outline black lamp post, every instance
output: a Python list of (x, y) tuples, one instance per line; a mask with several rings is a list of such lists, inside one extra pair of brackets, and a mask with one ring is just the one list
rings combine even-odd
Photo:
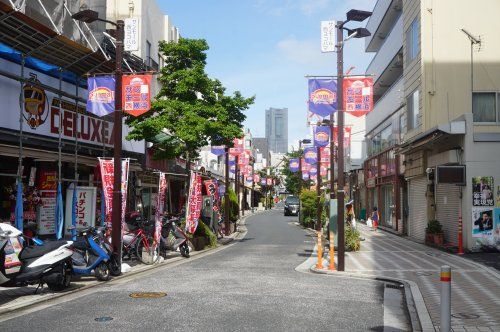
[(121, 215), (122, 205), (121, 180), (122, 175), (121, 168), (122, 142), (122, 68), (123, 50), (124, 28), (124, 20), (118, 20), (114, 22), (98, 18), (98, 12), (88, 9), (76, 13), (72, 15), (73, 19), (87, 23), (91, 23), (95, 21), (102, 21), (114, 25), (116, 29), (115, 79), (116, 83), (115, 88), (115, 101), (114, 124), (114, 181), (113, 190), (112, 213), (112, 232), (111, 237), (113, 252), (118, 263), (119, 273), (121, 272), (122, 230), (122, 219)]
[[(361, 38), (369, 36), (370, 32), (364, 28), (350, 29), (344, 28), (345, 24), (351, 21), (361, 22), (371, 16), (372, 12), (353, 9), (347, 12), (345, 21), (338, 21), (336, 25), (337, 33), (337, 91), (338, 125), (338, 185), (337, 192), (338, 204), (337, 208), (338, 218), (338, 271), (345, 271), (345, 241), (344, 218), (344, 144), (344, 119), (343, 100), (343, 49), (344, 43), (343, 34), (343, 30), (347, 30), (349, 34), (346, 40), (352, 38)], [(330, 197), (333, 199), (336, 195), (333, 193), (334, 171), (333, 163), (331, 166), (331, 188)], [(334, 151), (334, 144), (332, 139), (330, 146), (332, 156)], [(333, 122), (333, 113), (330, 117), (331, 124)]]

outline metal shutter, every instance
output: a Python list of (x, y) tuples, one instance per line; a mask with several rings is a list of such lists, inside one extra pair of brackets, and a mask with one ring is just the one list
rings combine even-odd
[(436, 218), (441, 224), (443, 228), (445, 242), (457, 245), (458, 243), (458, 214), (460, 206), (460, 188), (453, 184), (438, 184), (436, 190)]
[(409, 180), (409, 216), (408, 220), (409, 232), (410, 237), (420, 242), (425, 242), (425, 229), (427, 225), (427, 199), (425, 195), (427, 188), (427, 177), (420, 177)]

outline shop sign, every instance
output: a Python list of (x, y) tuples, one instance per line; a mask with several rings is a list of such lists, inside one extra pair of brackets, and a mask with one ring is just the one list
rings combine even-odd
[[(76, 226), (77, 230), (88, 227), (95, 227), (96, 215), (97, 189), (96, 187), (90, 187), (78, 186), (76, 192)], [(73, 192), (74, 190), (72, 185), (66, 190), (65, 218), (67, 223), (72, 220), (72, 212)], [(66, 228), (66, 234), (71, 234), (73, 233)]]
[[(114, 177), (114, 159), (105, 159), (100, 157), (98, 158), (100, 166), (102, 182), (105, 202), (106, 220), (106, 225), (111, 228), (112, 212), (113, 191)], [(125, 220), (125, 216), (127, 197), (127, 190), (129, 170), (129, 164), (130, 160), (130, 158), (122, 159), (121, 183), (122, 203), (121, 215), (122, 221), (122, 230), (125, 229), (124, 224)]]
[(366, 183), (366, 187), (369, 188), (374, 188), (376, 183), (376, 179), (374, 178), (368, 178)]
[(472, 238), (482, 238), (487, 240), (492, 239), (496, 236), (496, 237), (500, 237), (499, 230), (500, 232), (500, 222), (498, 218), (500, 217), (500, 209), (496, 209), (492, 207), (477, 207), (472, 209)]
[(201, 211), (202, 203), (202, 180), (200, 175), (191, 171), (191, 178), (190, 183), (188, 200), (188, 204), (186, 212), (186, 231), (192, 234), (196, 231)]
[(473, 202), (473, 206), (494, 206), (495, 202), (493, 190), (494, 190), (494, 181), (493, 177), (489, 176), (485, 176), (481, 177), (472, 177)]
[(336, 50), (336, 21), (321, 21), (321, 52), (325, 53), (326, 52), (335, 52)]
[(149, 111), (151, 106), (150, 101), (151, 97), (150, 93), (151, 89), (150, 88), (152, 75), (124, 75), (122, 83), (122, 97), (123, 111), (135, 117), (139, 116)]
[(133, 51), (139, 51), (139, 18), (125, 18), (124, 21), (124, 50), (128, 52)]
[(40, 190), (41, 199), (42, 203), (38, 210), (38, 233), (41, 235), (48, 235), (56, 233), (56, 223), (55, 225), (56, 217), (55, 213), (56, 211), (56, 190)]

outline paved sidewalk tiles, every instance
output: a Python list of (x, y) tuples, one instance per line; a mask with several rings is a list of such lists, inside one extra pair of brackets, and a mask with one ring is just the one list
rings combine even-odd
[(439, 330), (440, 318), (440, 288), (439, 273), (441, 265), (449, 265), (452, 269), (452, 327), (454, 331), (500, 331), (500, 273), (469, 260), (456, 255), (449, 254), (438, 250), (386, 232), (381, 231), (373, 232), (366, 226), (361, 224), (358, 228), (365, 239), (361, 244), (361, 251), (353, 253), (346, 253), (346, 272), (368, 274), (409, 280), (417, 283), (433, 323), (437, 331)]

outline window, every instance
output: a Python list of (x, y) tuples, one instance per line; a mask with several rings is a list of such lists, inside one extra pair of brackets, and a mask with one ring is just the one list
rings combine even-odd
[(151, 43), (148, 41), (146, 41), (146, 61), (148, 66), (151, 66)]
[(392, 126), (387, 126), (386, 128), (382, 130), (380, 135), (381, 139), (381, 149), (382, 151), (390, 147), (391, 143)]
[(284, 136), (284, 124), (283, 117), (276, 116), (275, 119), (275, 136), (276, 138), (280, 138)]
[(419, 104), (419, 91), (417, 88), (411, 95), (407, 97), (407, 110), (408, 114), (407, 119), (408, 120), (407, 125), (408, 130), (418, 127), (419, 123), (418, 118), (419, 120), (419, 111), (420, 113)]
[(407, 61), (409, 62), (416, 58), (420, 50), (419, 47), (419, 24), (418, 17), (416, 17), (413, 21), (410, 26), (406, 32), (406, 43), (407, 57)]
[(399, 118), (399, 142), (402, 142), (404, 134), (404, 117), (402, 114)]
[(498, 103), (497, 101), (500, 97), (500, 93), (490, 92), (480, 92), (482, 93), (475, 92), (473, 95), (473, 110), (472, 108), (474, 122), (497, 122), (500, 120), (498, 114)]

